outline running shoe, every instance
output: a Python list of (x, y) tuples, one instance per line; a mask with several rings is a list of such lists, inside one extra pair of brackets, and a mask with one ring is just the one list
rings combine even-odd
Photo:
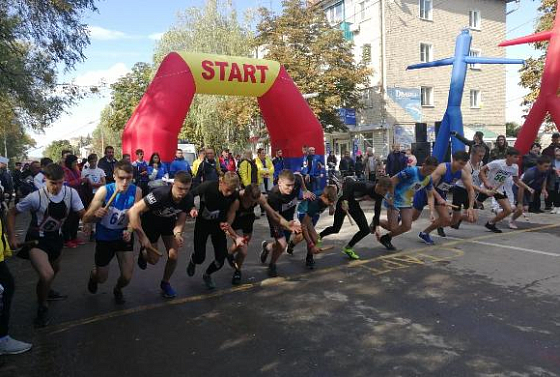
[(194, 276), (196, 270), (196, 266), (191, 259), (188, 264), (187, 267), (186, 271), (188, 276), (190, 277)]
[(37, 316), (34, 321), (34, 323), (35, 327), (39, 328), (46, 327), (50, 322), (50, 318), (48, 312), (48, 307), (43, 306), (39, 306), (38, 310), (37, 311)]
[(308, 253), (306, 257), (306, 267), (309, 269), (314, 269), (315, 261), (313, 255), (313, 254)]
[(550, 212), (550, 214), (559, 214), (560, 212), (560, 208), (553, 208)]
[(457, 224), (451, 225), (451, 228), (458, 230), (459, 229), (462, 222), (462, 220), (459, 220), (459, 222)]
[(518, 227), (515, 223), (514, 221), (509, 221), (508, 226), (511, 229), (518, 229)]
[(90, 275), (88, 283), (88, 291), (93, 294), (94, 294), (97, 292), (98, 288), (98, 283), (93, 278), (93, 276), (90, 272)]
[(70, 240), (74, 243), (79, 246), (87, 244), (86, 243), (86, 242), (78, 238), (74, 238), (76, 239)]
[(498, 229), (495, 224), (490, 224), (488, 221), (485, 225), (486, 228), (495, 233), (502, 233), (502, 230)]
[(56, 291), (51, 289), (48, 293), (47, 301), (62, 301), (67, 299), (69, 295), (65, 295), (60, 293)]
[(268, 242), (267, 241), (263, 241), (261, 245), (262, 246), (262, 250), (260, 255), (260, 259), (262, 264), (265, 264), (268, 256), (269, 254), (267, 247)]
[(232, 285), (240, 285), (241, 283), (242, 274), (240, 270), (235, 270), (234, 274), (233, 275), (232, 281)]
[(137, 263), (140, 269), (145, 270), (146, 270), (147, 266), (147, 262), (143, 255), (143, 250), (146, 250), (143, 248), (141, 248), (138, 256), (138, 260)]
[(32, 348), (32, 344), (27, 343), (19, 341), (14, 339), (9, 336), (5, 336), (4, 338), (0, 340), (0, 355), (12, 355), (24, 353)]
[(203, 280), (205, 284), (208, 289), (215, 289), (216, 287), (216, 286), (211, 276), (212, 275), (204, 274), (203, 275)]
[(293, 255), (294, 250), (295, 246), (292, 241), (289, 241), (286, 252), (290, 255)]
[(162, 292), (162, 296), (166, 298), (172, 298), (176, 297), (176, 293), (174, 289), (172, 287), (169, 282), (166, 282), (162, 281), (160, 285), (160, 286)]
[(74, 249), (78, 247), (78, 246), (74, 241), (70, 240), (64, 243), (64, 247), (67, 248)]
[(359, 260), (360, 258), (360, 256), (354, 252), (353, 248), (347, 246), (341, 251), (349, 257), (349, 259), (355, 260)]
[(440, 237), (444, 237), (445, 238), (446, 236), (446, 232), (445, 234), (444, 228), (440, 227), (438, 227), (437, 230), (437, 232)]
[(316, 245), (318, 248), (322, 248), (323, 244), (322, 243), (322, 239), (319, 235), (318, 237), (318, 241), (317, 239)]
[[(124, 296), (121, 289), (114, 287), (113, 292), (114, 298), (116, 303), (119, 304), (124, 304), (125, 302)], [(169, 285), (169, 287), (172, 291), (172, 289)], [(175, 293), (174, 291), (173, 293)], [(166, 295), (165, 297), (167, 297)]]
[(429, 245), (434, 245), (435, 243), (431, 238), (429, 234), (424, 232), (420, 232), (418, 236), (422, 241)]
[(267, 272), (268, 276), (273, 278), (278, 276), (276, 265), (277, 264), (270, 263), (272, 264), (269, 264)]
[(379, 241), (387, 250), (392, 251), (396, 250), (396, 247), (393, 246), (391, 242), (392, 238), (389, 234), (384, 234), (386, 235), (381, 236), (379, 240)]

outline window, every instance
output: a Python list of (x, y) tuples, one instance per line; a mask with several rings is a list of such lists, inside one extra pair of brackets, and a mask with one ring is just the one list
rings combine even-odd
[(469, 25), (471, 29), (480, 30), (481, 26), (481, 15), (479, 10), (473, 10), (469, 11)]
[(359, 5), (360, 16), (360, 20), (365, 20), (366, 16), (366, 11), (365, 13), (366, 7), (366, 6), (365, 2), (360, 2)]
[(339, 23), (343, 21), (343, 2), (341, 2), (331, 7), (326, 10), (326, 14), (328, 22), (333, 25)]
[[(469, 56), (474, 57), (480, 57), (481, 55), (481, 50), (477, 49), (471, 49), (469, 53)], [(475, 70), (481, 70), (481, 64), (477, 63), (478, 64), (469, 64), (469, 68)]]
[(429, 106), (433, 106), (433, 88), (431, 87), (426, 87), (422, 86), (421, 89), (421, 105), (426, 107)]
[(480, 108), (481, 106), (481, 94), (480, 90), (470, 90), (470, 107), (473, 108)]
[(429, 62), (433, 60), (432, 47), (432, 45), (427, 43), (421, 43), (420, 46), (420, 61), (424, 63)]
[(370, 63), (371, 61), (371, 44), (364, 44), (362, 47), (362, 62), (365, 63)]
[(427, 20), (432, 20), (432, 14), (433, 0), (419, 0), (419, 5), (420, 13), (419, 17), (422, 19)]

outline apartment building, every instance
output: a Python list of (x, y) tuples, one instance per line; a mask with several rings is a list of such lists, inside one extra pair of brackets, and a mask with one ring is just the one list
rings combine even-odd
[[(362, 90), (363, 109), (356, 112), (355, 121), (350, 117), (348, 123), (349, 132), (326, 134), (327, 148), (339, 155), (348, 150), (363, 150), (368, 146), (374, 146), (377, 154), (386, 155), (390, 144), (394, 141), (409, 144), (414, 141), (414, 123), (419, 122), (428, 123), (429, 140), (434, 138), (434, 123), (441, 120), (446, 108), (451, 74), (451, 66), (409, 71), (405, 70), (408, 65), (454, 56), (455, 39), (464, 28), (468, 28), (472, 36), (471, 55), (505, 58), (506, 50), (497, 46), (506, 37), (506, 5), (510, 0), (324, 0), (314, 4), (323, 8), (330, 23), (342, 29), (346, 38), (354, 42), (354, 55), (357, 62), (362, 62), (373, 70), (369, 87)], [(469, 66), (462, 102), (462, 112), (466, 136), (472, 135), (477, 130), (484, 131), (487, 140), (505, 132), (506, 85), (506, 70), (504, 65)]]

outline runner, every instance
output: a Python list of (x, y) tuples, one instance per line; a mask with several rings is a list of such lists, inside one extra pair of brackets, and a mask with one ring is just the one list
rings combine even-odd
[[(506, 194), (504, 184), (508, 177), (512, 177), (515, 184), (533, 194), (534, 190), (521, 181), (518, 176), (519, 169), (517, 163), (519, 156), (519, 151), (514, 148), (508, 148), (506, 155), (506, 159), (495, 160), (482, 167), (479, 176), (485, 188), (491, 191), (495, 191), (494, 197), (497, 201), (499, 205), (503, 210), (485, 224), (486, 228), (495, 233), (502, 233), (502, 231), (495, 225), (514, 212)], [(480, 193), (478, 198), (480, 202), (486, 200), (490, 195)]]
[[(122, 290), (131, 280), (133, 269), (133, 246), (132, 229), (127, 229), (128, 221), (126, 213), (134, 204), (142, 199), (142, 190), (132, 183), (134, 168), (127, 162), (117, 162), (114, 167), (114, 182), (99, 188), (95, 194), (91, 204), (83, 218), (84, 223), (96, 223), (96, 239), (95, 266), (91, 272), (88, 284), (89, 293), (95, 294), (98, 288), (98, 284), (103, 283), (107, 280), (109, 272), (109, 264), (116, 254), (121, 274), (113, 291), (115, 300), (119, 305), (125, 302)], [(107, 206), (116, 190), (118, 192), (111, 205)]]
[(204, 262), (206, 255), (206, 243), (210, 235), (214, 251), (215, 259), (208, 267), (203, 275), (203, 280), (208, 289), (213, 289), (216, 287), (211, 275), (222, 268), (228, 253), (226, 235), (222, 228), (226, 223), (229, 210), (234, 201), (238, 198), (237, 189), (239, 185), (239, 178), (237, 174), (233, 172), (227, 172), (217, 181), (210, 181), (202, 183), (194, 189), (192, 195), (200, 197), (200, 204), (199, 215), (196, 219), (194, 233), (194, 251), (187, 266), (187, 274), (192, 277), (195, 273), (196, 265)]
[(7, 229), (10, 245), (14, 250), (18, 244), (15, 233), (16, 216), (29, 210), (36, 215), (29, 227), (26, 237), (26, 241), (37, 241), (36, 245), (21, 250), (17, 255), (23, 258), (29, 259), (39, 278), (37, 285), (38, 311), (34, 322), (37, 327), (44, 327), (50, 322), (48, 311), (48, 301), (65, 299), (66, 297), (50, 289), (56, 275), (60, 269), (60, 262), (63, 245), (63, 238), (61, 232), (61, 228), (70, 211), (76, 211), (81, 219), (85, 211), (77, 191), (72, 188), (64, 185), (64, 170), (59, 164), (50, 164), (44, 170), (46, 181), (45, 187), (30, 194), (9, 211)]
[(548, 156), (543, 155), (537, 158), (537, 165), (526, 170), (520, 180), (529, 187), (535, 191), (531, 194), (523, 187), (514, 186), (513, 189), (516, 193), (517, 203), (517, 208), (509, 222), (509, 229), (518, 229), (518, 227), (515, 223), (515, 220), (521, 216), (524, 211), (529, 211), (529, 206), (533, 201), (532, 195), (540, 194), (541, 190), (545, 198), (549, 197), (546, 189), (547, 185), (547, 179), (550, 173), (551, 161)]
[[(265, 210), (268, 217), (275, 218), (281, 225), (285, 229), (291, 232), (301, 232), (301, 227), (289, 223), (271, 208), (267, 202), (266, 197), (262, 195), (258, 184), (250, 184), (239, 192), (239, 196), (230, 207), (227, 219), (228, 226), (225, 228), (235, 241), (229, 251), (227, 259), (231, 266), (235, 269), (232, 280), (232, 285), (237, 285), (241, 283), (241, 268), (247, 255), (248, 245), (251, 239), (253, 231), (253, 225), (256, 217), (254, 210), (257, 205), (261, 205)], [(242, 236), (238, 233), (242, 231)]]
[[(463, 151), (453, 153), (452, 162), (441, 163), (431, 175), (432, 185), (436, 188), (433, 191), (435, 202), (435, 209), (439, 217), (417, 236), (428, 245), (435, 244), (430, 235), (433, 230), (438, 229), (439, 236), (446, 237), (443, 228), (452, 224), (447, 201), (447, 196), (448, 192), (457, 182), (461, 181), (466, 188), (468, 197), (468, 220), (473, 222), (474, 216), (474, 192), (471, 173), (465, 167), (469, 160), (469, 154)], [(415, 193), (413, 204), (414, 212), (413, 217), (413, 221), (418, 219), (423, 209), (427, 203), (427, 189), (425, 188)]]
[[(389, 250), (394, 250), (396, 249), (391, 242), (394, 237), (410, 231), (413, 218), (413, 199), (417, 191), (425, 187), (427, 190), (427, 200), (430, 210), (430, 220), (435, 222), (433, 190), (431, 175), (436, 169), (438, 165), (437, 158), (430, 156), (425, 159), (421, 167), (415, 166), (406, 168), (391, 178), (393, 190), (391, 195), (393, 199), (393, 204), (389, 203), (387, 215), (387, 221), (381, 221), (379, 224), (390, 232), (380, 237), (379, 241)], [(401, 222), (399, 226), (399, 215)]]
[(174, 298), (176, 294), (169, 281), (176, 267), (179, 250), (184, 242), (182, 234), (188, 213), (192, 217), (196, 217), (198, 213), (194, 205), (193, 195), (190, 191), (192, 179), (188, 172), (180, 171), (175, 174), (173, 185), (157, 188), (134, 205), (128, 212), (129, 220), (129, 228), (137, 233), (142, 248), (138, 257), (138, 266), (144, 271), (147, 267), (147, 249), (151, 248), (156, 249), (160, 236), (167, 251), (168, 257), (160, 287), (164, 298)]
[[(347, 215), (351, 216), (359, 227), (359, 231), (354, 235), (348, 244), (344, 247), (343, 252), (351, 259), (360, 259), (359, 255), (353, 250), (354, 245), (371, 233), (376, 234), (377, 238), (380, 238), (379, 226), (380, 222), (381, 208), (384, 199), (388, 192), (392, 190), (392, 182), (390, 178), (382, 177), (375, 183), (370, 181), (366, 182), (349, 181), (344, 184), (342, 190), (342, 194), (337, 203), (335, 212), (333, 225), (323, 230), (320, 234), (321, 239), (329, 235), (338, 233), (342, 227), (344, 220)], [(375, 201), (374, 216), (370, 227), (364, 213), (360, 206), (359, 201), (371, 200)]]
[[(315, 195), (306, 188), (303, 178), (300, 173), (294, 173), (289, 170), (283, 170), (279, 175), (278, 180), (278, 184), (272, 188), (268, 196), (268, 204), (287, 221), (293, 224), (293, 219), (298, 201), (298, 196), (301, 189), (303, 189), (303, 200), (315, 199)], [(277, 220), (268, 218), (271, 236), (275, 240), (271, 242), (263, 241), (260, 259), (263, 264), (267, 261), (268, 255), (272, 252), (271, 260), (267, 272), (270, 277), (278, 277), (276, 263), (280, 256), (286, 249), (291, 233), (283, 229)], [(301, 239), (302, 235), (298, 233), (296, 240)]]

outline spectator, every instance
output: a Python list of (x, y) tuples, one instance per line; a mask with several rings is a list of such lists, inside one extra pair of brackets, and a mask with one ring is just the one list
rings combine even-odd
[(273, 186), (273, 182), (274, 168), (272, 161), (266, 154), (266, 150), (263, 148), (259, 148), (257, 152), (257, 157), (255, 160), (258, 172), (258, 183), (262, 193), (267, 194)]
[(45, 157), (40, 160), (40, 170), (38, 174), (34, 176), (34, 185), (37, 190), (42, 188), (44, 187), (46, 182), (45, 177), (43, 173), (44, 168), (48, 165), (52, 163), (53, 163), (52, 159), (48, 158)]
[(68, 150), (62, 150), (61, 155), (61, 160), (59, 162), (59, 166), (60, 164), (63, 168), (65, 165), (66, 157), (72, 154), (72, 151)]
[(215, 157), (214, 150), (211, 148), (207, 148), (205, 154), (205, 158), (200, 164), (197, 169), (196, 179), (197, 183), (202, 183), (208, 181), (218, 181), (221, 173), (219, 163), (216, 162)]
[(166, 184), (162, 179), (167, 175), (168, 175), (166, 167), (161, 161), (159, 153), (156, 152), (151, 155), (148, 168), (148, 175), (149, 181), (148, 185), (150, 191), (156, 188), (161, 186), (165, 186)]
[(135, 153), (136, 155), (136, 161), (133, 162), (132, 165), (134, 168), (134, 175), (136, 184), (142, 191), (142, 195), (145, 196), (149, 193), (149, 188), (148, 184), (149, 180), (148, 171), (148, 165), (144, 159), (144, 151), (141, 149), (137, 149)]
[(371, 182), (376, 182), (378, 172), (381, 165), (381, 161), (375, 156), (373, 148), (368, 147), (366, 151), (366, 157), (364, 163), (364, 170), (366, 179)]
[(495, 147), (491, 150), (489, 160), (490, 161), (505, 159), (507, 154), (508, 146), (505, 136), (501, 135), (499, 135), (496, 140)]
[(338, 163), (336, 156), (334, 153), (334, 151), (330, 151), (328, 156), (327, 159), (327, 166), (330, 172), (331, 171), (335, 171)]
[(386, 168), (386, 173), (391, 177), (397, 174), (408, 166), (408, 159), (405, 153), (401, 151), (401, 145), (396, 142), (393, 146), (392, 152), (388, 155), (387, 159)]
[[(83, 195), (82, 183), (86, 183), (88, 178), (82, 178), (79, 170), (77, 166), (78, 158), (74, 155), (70, 154), (66, 156), (65, 163), (63, 168), (65, 173), (65, 184), (75, 189), (80, 195), (81, 198)], [(64, 240), (64, 246), (68, 248), (75, 248), (86, 243), (78, 239), (77, 234), (79, 226), (79, 217), (76, 212), (70, 211), (62, 227), (62, 231)]]
[(238, 165), (238, 175), (239, 173), (242, 189), (252, 184), (258, 184), (258, 169), (254, 160), (253, 161), (252, 152), (249, 150), (244, 152), (244, 154)]
[(361, 153), (359, 151), (357, 157), (356, 155), (355, 166), (355, 172), (357, 179), (361, 181), (363, 178), (365, 168), (364, 166), (363, 157)]
[(21, 176), (20, 188), (21, 196), (22, 198), (26, 196), (30, 193), (36, 190), (34, 183), (34, 177), (41, 171), (40, 165), (38, 161), (34, 161), (30, 164), (26, 164), (27, 168), (26, 169), (24, 165), (24, 170)]
[(89, 167), (88, 162), (89, 161), (85, 158), (83, 158), (78, 164), (78, 168), (81, 172), (84, 168), (88, 168)]
[[(531, 147), (530, 152), (523, 157), (522, 163), (523, 171), (527, 171), (528, 169), (537, 165), (537, 160), (540, 156), (541, 146), (539, 143), (533, 143)], [(532, 197), (532, 200), (529, 204), (529, 212), (536, 213), (541, 213), (545, 212), (540, 209), (541, 205), (541, 190), (536, 190)]]
[(307, 156), (302, 173), (305, 177), (306, 181), (309, 182), (311, 191), (315, 192), (320, 190), (320, 181), (324, 169), (321, 158), (315, 154), (315, 147), (309, 147)]
[(273, 176), (274, 180), (273, 180), (275, 185), (276, 184), (278, 179), (278, 177), (281, 171), (284, 170), (284, 166), (283, 151), (280, 149), (276, 151), (276, 155), (274, 159), (272, 160), (274, 168), (274, 174)]
[(121, 160), (128, 163), (131, 163), (131, 158), (130, 154), (123, 154)]
[[(174, 161), (170, 164), (169, 173), (169, 178), (174, 178), (175, 174), (179, 171), (184, 171), (190, 173), (188, 174), (192, 174), (190, 166), (188, 162), (184, 157), (183, 152), (181, 149), (177, 149)], [(161, 164), (161, 161), (159, 161), (159, 164)], [(158, 157), (159, 159), (159, 155), (158, 153)]]
[[(0, 157), (0, 181), (2, 185), (3, 189), (1, 195), (9, 194), (9, 198), (13, 192), (14, 186), (13, 180), (8, 168), (9, 159), (4, 157)], [(2, 197), (0, 202), (4, 202), (4, 197)]]
[(480, 131), (475, 132), (474, 136), (472, 141), (467, 139), (463, 136), (459, 134), (455, 131), (451, 131), (451, 135), (455, 137), (463, 143), (469, 147), (469, 153), (470, 155), (471, 149), (474, 145), (482, 145), (485, 149), (486, 153), (483, 159), (483, 165), (487, 164), (489, 160), (490, 153), (490, 149), (487, 144), (483, 140), (484, 134)]
[(415, 155), (413, 154), (411, 149), (409, 148), (407, 148), (405, 152), (406, 156), (408, 160), (407, 166), (409, 167), (416, 166), (417, 164), (417, 159)]
[(351, 156), (349, 151), (345, 151), (344, 156), (341, 160), (339, 165), (339, 169), (343, 177), (344, 176), (350, 176), (354, 174), (355, 168), (355, 163)]
[(198, 152), (198, 157), (197, 159), (193, 161), (192, 170), (192, 174), (194, 178), (197, 174), (198, 168), (201, 162), (204, 161), (206, 153), (205, 149), (203, 148), (201, 148)]
[(542, 151), (542, 155), (544, 155), (548, 156), (552, 159), (556, 158), (555, 157), (555, 152), (557, 148), (560, 148), (560, 133), (556, 132), (552, 134), (552, 137), (551, 144), (546, 148)]
[(306, 164), (308, 152), (308, 148), (307, 145), (303, 145), (302, 150), (302, 161), (301, 163), (300, 170), (304, 168), (305, 164)]
[(106, 146), (104, 152), (105, 156), (100, 159), (98, 163), (98, 167), (104, 171), (107, 183), (114, 183), (114, 178), (113, 176), (114, 172), (114, 166), (117, 161), (115, 160), (114, 155), (114, 148), (111, 146)]
[[(106, 179), (104, 170), (98, 167), (98, 158), (97, 154), (90, 154), (87, 159), (87, 165), (82, 169), (81, 176), (82, 178), (86, 178), (91, 188), (91, 193), (94, 194), (97, 192), (98, 188), (106, 184)], [(90, 205), (91, 199), (83, 203), (86, 208)]]
[(228, 171), (235, 172), (236, 172), (236, 162), (229, 150), (230, 149), (225, 149), (222, 151), (222, 155), (220, 158), (220, 164), (224, 173)]
[(551, 201), (551, 207), (554, 206), (551, 210), (551, 214), (560, 214), (560, 149), (557, 148), (555, 151), (555, 156), (553, 161), (552, 159), (551, 173), (547, 180), (547, 190), (550, 196), (549, 197)]
[(15, 162), (15, 167), (12, 171), (12, 178), (14, 185), (15, 201), (16, 205), (19, 201), (19, 197), (20, 193), (19, 193), (21, 182), (21, 178), (22, 170), (21, 172), (22, 167), (22, 163), (20, 162)]

